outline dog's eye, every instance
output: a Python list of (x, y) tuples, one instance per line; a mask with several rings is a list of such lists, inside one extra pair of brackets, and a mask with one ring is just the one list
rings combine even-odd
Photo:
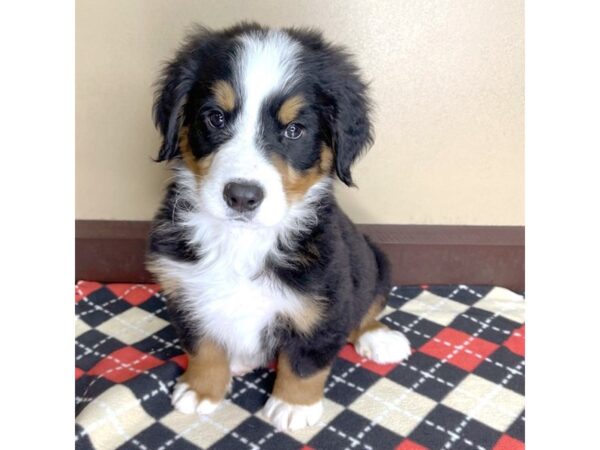
[(292, 124), (288, 125), (284, 133), (284, 136), (289, 139), (295, 140), (300, 138), (303, 134), (305, 129), (301, 124), (297, 123), (290, 123)]
[(211, 127), (216, 128), (223, 128), (225, 124), (225, 118), (224, 114), (220, 111), (214, 111), (211, 112), (208, 116), (208, 122)]

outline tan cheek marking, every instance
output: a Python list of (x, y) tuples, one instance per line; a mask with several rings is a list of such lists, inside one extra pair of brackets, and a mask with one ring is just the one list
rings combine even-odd
[(229, 363), (227, 355), (223, 348), (210, 340), (204, 339), (198, 345), (195, 355), (188, 355), (189, 360), (187, 369), (182, 376), (182, 381), (188, 384), (199, 396), (199, 400), (208, 399), (215, 403), (220, 402), (225, 396), (228, 389), (231, 376)]
[(223, 80), (218, 80), (212, 87), (212, 91), (215, 98), (216, 103), (224, 110), (230, 112), (235, 108), (235, 104), (236, 98), (235, 92), (231, 84)]
[(274, 155), (272, 158), (273, 163), (281, 176), (284, 189), (288, 202), (292, 202), (297, 201), (302, 198), (308, 189), (324, 177), (329, 174), (332, 166), (333, 158), (333, 153), (330, 147), (323, 145), (322, 148), (320, 158), (316, 165), (302, 172), (298, 171), (289, 165), (278, 155)]
[(379, 314), (383, 309), (385, 305), (385, 299), (379, 295), (363, 317), (358, 327), (351, 332), (348, 338), (348, 342), (354, 343), (360, 336), (366, 332), (385, 327), (383, 324), (376, 319)]
[(189, 144), (188, 136), (189, 130), (187, 127), (183, 127), (180, 132), (179, 145), (182, 157), (188, 167), (198, 178), (202, 178), (206, 176), (212, 163), (214, 157), (214, 153), (211, 153), (205, 157), (198, 159), (194, 156), (191, 148)]
[(330, 371), (330, 366), (309, 377), (301, 378), (292, 371), (287, 355), (281, 353), (278, 359), (277, 374), (273, 390), (273, 395), (288, 403), (303, 405), (310, 405), (315, 403), (323, 398), (324, 390), (324, 386)]
[(286, 125), (296, 119), (301, 109), (304, 105), (304, 100), (301, 95), (296, 95), (285, 100), (281, 106), (278, 112), (277, 117), (281, 124)]

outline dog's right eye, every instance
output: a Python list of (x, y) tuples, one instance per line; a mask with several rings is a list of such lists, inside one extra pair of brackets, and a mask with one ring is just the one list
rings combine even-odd
[(215, 110), (215, 111), (210, 112), (207, 119), (208, 123), (211, 127), (219, 129), (224, 127), (225, 123), (225, 118), (224, 114), (220, 111)]

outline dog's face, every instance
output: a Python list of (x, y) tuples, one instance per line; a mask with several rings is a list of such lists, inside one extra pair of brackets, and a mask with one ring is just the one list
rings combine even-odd
[(218, 219), (239, 225), (272, 226), (280, 224), (293, 206), (329, 190), (335, 172), (344, 183), (352, 185), (350, 166), (371, 140), (371, 135), (365, 86), (358, 76), (356, 69), (343, 51), (327, 44), (314, 32), (291, 30), (268, 30), (256, 25), (241, 25), (221, 32), (202, 30), (193, 35), (166, 69), (155, 104), (155, 120), (164, 137), (158, 160), (182, 159), (186, 169), (194, 175), (198, 202), (203, 211)]

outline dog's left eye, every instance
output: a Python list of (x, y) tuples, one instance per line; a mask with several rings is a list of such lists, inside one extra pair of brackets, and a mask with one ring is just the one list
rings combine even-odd
[(305, 129), (301, 124), (297, 123), (290, 123), (292, 124), (288, 125), (284, 133), (284, 136), (289, 139), (295, 140), (300, 138), (303, 134)]
[(214, 128), (223, 128), (225, 124), (225, 118), (224, 114), (220, 111), (212, 111), (208, 116), (208, 124)]

